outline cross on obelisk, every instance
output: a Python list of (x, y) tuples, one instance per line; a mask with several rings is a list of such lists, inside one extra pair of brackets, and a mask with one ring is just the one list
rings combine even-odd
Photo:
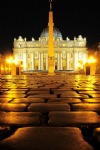
[(54, 75), (54, 49), (53, 36), (53, 17), (52, 4), (52, 0), (49, 0), (50, 4), (49, 18), (49, 22), (48, 27), (49, 28), (48, 35), (48, 74), (50, 75)]

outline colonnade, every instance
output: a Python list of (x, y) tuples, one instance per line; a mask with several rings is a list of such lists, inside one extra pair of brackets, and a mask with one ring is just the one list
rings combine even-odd
[[(55, 66), (54, 70), (71, 70), (76, 71), (77, 69), (78, 63), (80, 59), (83, 63), (87, 56), (87, 52), (86, 49), (80, 50), (81, 49), (76, 50), (78, 49), (73, 50), (73, 49), (71, 50), (65, 50), (67, 51), (61, 50), (55, 51), (54, 60), (54, 68)], [(48, 50), (42, 51), (37, 50), (31, 51), (33, 50), (29, 51), (27, 50), (22, 52), (22, 55), (19, 59), (19, 55), (21, 55), (21, 53), (18, 53), (18, 52), (14, 54), (17, 61), (17, 63), (20, 59), (23, 65), (23, 71), (27, 71), (32, 70), (30, 71), (40, 70), (47, 71), (48, 69)]]

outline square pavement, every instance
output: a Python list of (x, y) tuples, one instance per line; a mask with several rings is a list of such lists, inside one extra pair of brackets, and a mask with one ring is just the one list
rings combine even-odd
[(1, 76), (0, 83), (0, 150), (20, 150), (18, 149), (25, 150), (42, 150), (40, 149), (47, 150), (78, 150), (76, 149), (83, 150), (95, 150), (100, 149), (100, 76), (98, 75), (93, 76), (65, 74), (60, 73), (57, 75), (52, 76), (40, 74), (38, 75), (35, 74), (31, 75), (7, 76), (5, 75)]

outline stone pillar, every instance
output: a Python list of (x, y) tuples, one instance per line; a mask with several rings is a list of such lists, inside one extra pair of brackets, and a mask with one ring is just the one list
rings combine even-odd
[(42, 52), (40, 57), (41, 63), (41, 70), (44, 70), (43, 65), (43, 54)]
[(33, 71), (33, 52), (31, 55), (31, 68)]
[(67, 69), (68, 71), (70, 66), (69, 65), (69, 60), (70, 62), (69, 57), (69, 51), (67, 54)]
[(57, 70), (60, 70), (60, 56), (58, 55), (60, 55), (58, 51), (57, 56)]
[(48, 53), (46, 53), (46, 70), (48, 70)]
[(39, 55), (38, 67), (38, 70), (41, 70), (40, 62), (41, 62), (40, 56), (40, 52), (38, 55)]
[(32, 70), (34, 70), (34, 53), (32, 53)]
[(60, 60), (59, 64), (60, 62), (60, 70), (62, 70), (62, 53), (60, 53), (59, 62)]
[(27, 58), (27, 49), (23, 54), (23, 71), (27, 71), (27, 63), (28, 65)]
[(75, 72), (75, 51), (73, 49), (73, 68)]

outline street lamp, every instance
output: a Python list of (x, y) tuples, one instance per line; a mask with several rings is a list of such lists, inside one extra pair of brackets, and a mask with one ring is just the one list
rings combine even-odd
[(95, 63), (96, 63), (96, 59), (92, 56), (91, 55), (87, 61), (88, 64)]
[(6, 58), (6, 61), (9, 65), (9, 69), (8, 69), (10, 74), (11, 74), (12, 64), (16, 63), (15, 62), (15, 61), (11, 55), (10, 57)]

